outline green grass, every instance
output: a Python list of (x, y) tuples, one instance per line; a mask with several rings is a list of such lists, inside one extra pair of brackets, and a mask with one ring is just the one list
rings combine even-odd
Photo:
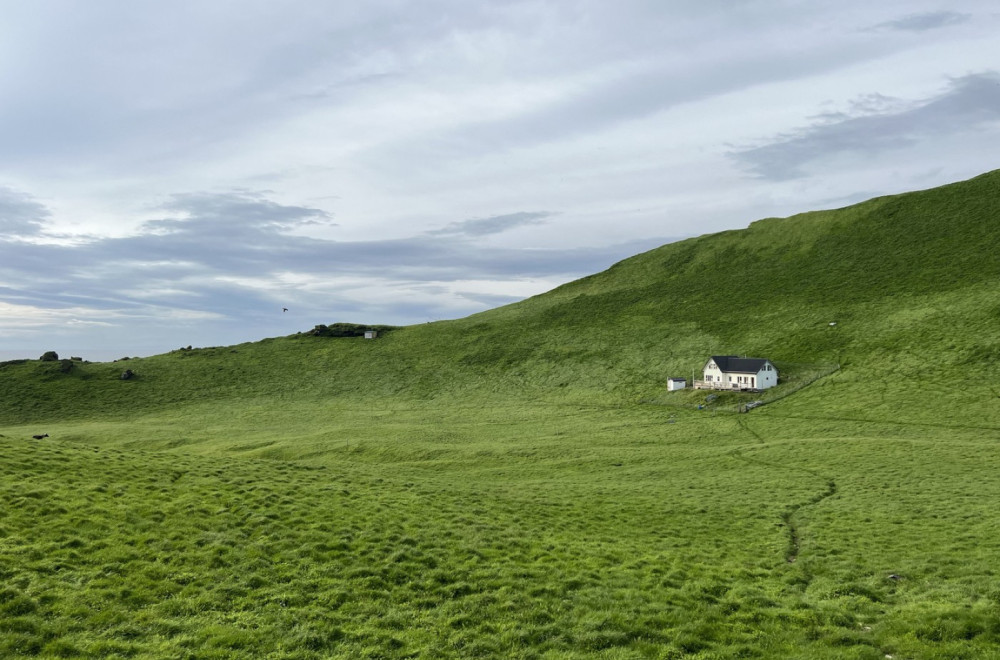
[[(0, 565), (4, 566), (6, 657), (28, 657), (55, 642), (76, 650), (70, 657), (140, 654), (149, 657), (270, 657), (537, 656), (547, 653), (623, 657), (721, 653), (765, 657), (866, 657), (892, 650), (922, 657), (987, 657), (998, 636), (997, 517), (993, 510), (999, 486), (994, 440), (969, 429), (942, 439), (937, 430), (860, 422), (799, 420), (779, 415), (780, 405), (744, 416), (678, 411), (646, 406), (618, 409), (557, 405), (520, 412), (515, 406), (466, 410), (436, 406), (377, 411), (329, 406), (330, 428), (292, 443), (287, 435), (314, 427), (289, 410), (285, 431), (234, 429), (232, 418), (183, 439), (181, 418), (55, 425), (52, 442), (6, 439)], [(789, 564), (789, 522), (799, 531), (797, 561)]]
[[(302, 334), (230, 347), (202, 348), (109, 364), (5, 363), (0, 373), (0, 657), (145, 658), (513, 657), (680, 658), (1000, 658), (1000, 514), (1000, 384), (999, 173), (968, 182), (785, 219), (665, 246), (542, 296), (460, 320), (394, 329), (377, 340)], [(732, 413), (749, 395), (726, 395), (699, 410), (706, 392), (664, 392), (667, 376), (690, 376), (712, 353), (768, 356), (782, 368), (782, 381), (750, 415)]]

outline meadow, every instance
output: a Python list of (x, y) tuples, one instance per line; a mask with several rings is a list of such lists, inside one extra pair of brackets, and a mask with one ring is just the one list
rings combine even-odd
[[(994, 173), (960, 184), (792, 218), (762, 220), (749, 228), (668, 245), (536, 298), (464, 319), (393, 329), (377, 340), (302, 334), (234, 346), (198, 348), (116, 363), (15, 362), (0, 364), (0, 658), (491, 658), (1000, 658), (1000, 453), (1000, 306), (997, 302), (1000, 176)], [(709, 354), (765, 355), (782, 366), (782, 383), (750, 414), (733, 412), (752, 395), (727, 395), (706, 403), (704, 392), (665, 393), (665, 379), (699, 370)]]

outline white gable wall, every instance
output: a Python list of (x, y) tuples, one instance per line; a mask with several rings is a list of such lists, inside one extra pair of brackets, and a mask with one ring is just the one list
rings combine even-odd
[(766, 389), (777, 385), (778, 377), (777, 369), (768, 361), (756, 376), (756, 389)]
[(723, 377), (723, 373), (715, 363), (714, 360), (709, 360), (706, 364), (703, 373), (703, 379), (707, 382), (727, 382)]

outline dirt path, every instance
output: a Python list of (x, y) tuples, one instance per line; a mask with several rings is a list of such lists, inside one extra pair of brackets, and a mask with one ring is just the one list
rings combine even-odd
[[(794, 563), (799, 556), (801, 540), (799, 528), (796, 521), (797, 514), (803, 509), (818, 504), (824, 500), (838, 493), (838, 489), (835, 481), (811, 469), (766, 461), (748, 456), (740, 449), (734, 449), (729, 453), (733, 457), (748, 463), (767, 466), (778, 469), (802, 472), (817, 477), (826, 481), (826, 489), (804, 502), (796, 503), (789, 506), (782, 515), (782, 522), (786, 529), (789, 537), (786, 558), (787, 563)], [(745, 419), (739, 419), (738, 423), (748, 434), (752, 436), (761, 447), (765, 445), (763, 438), (746, 424)]]

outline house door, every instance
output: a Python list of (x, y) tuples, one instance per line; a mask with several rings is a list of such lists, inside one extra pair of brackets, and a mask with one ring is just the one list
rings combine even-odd
[(755, 388), (755, 377), (751, 377), (750, 380), (751, 388)]

